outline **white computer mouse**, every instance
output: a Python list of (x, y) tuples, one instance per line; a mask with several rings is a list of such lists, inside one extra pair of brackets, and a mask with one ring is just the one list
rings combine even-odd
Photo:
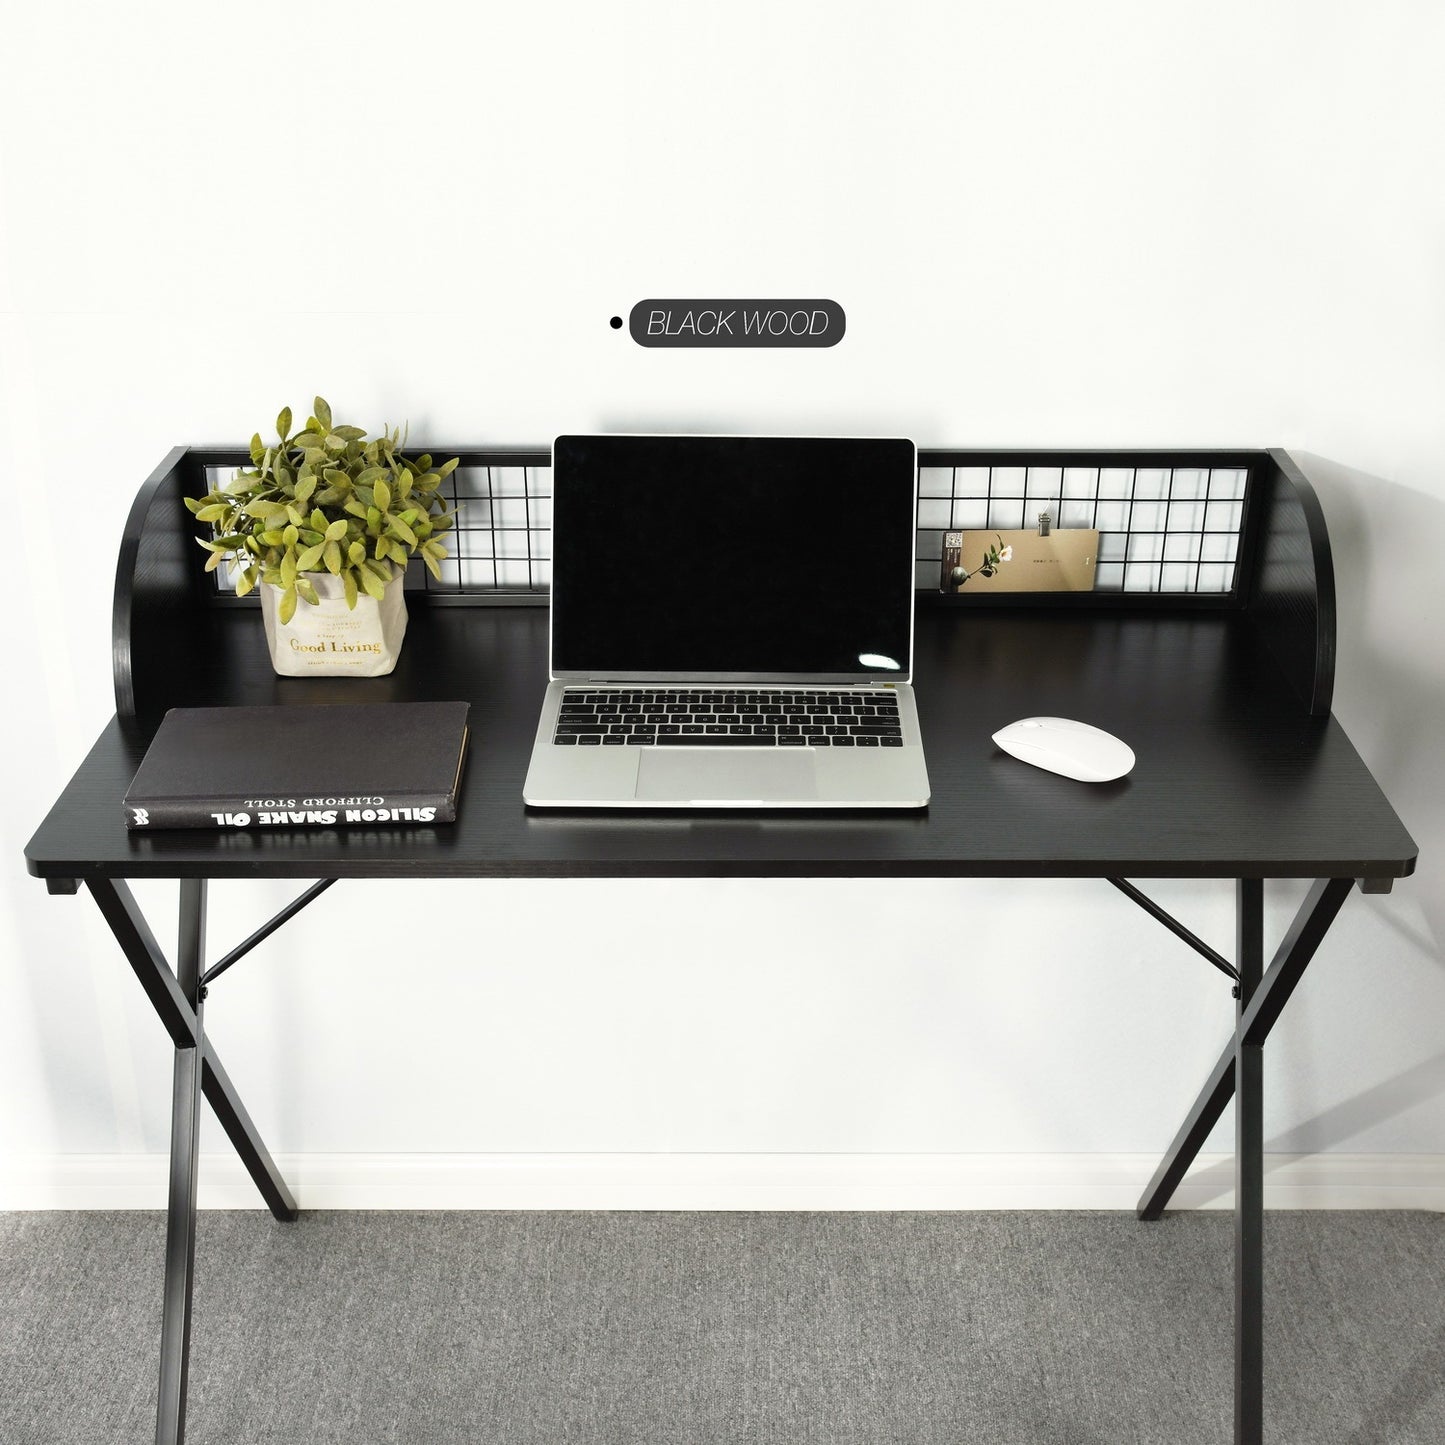
[(1103, 782), (1115, 780), (1127, 774), (1135, 765), (1135, 754), (1131, 748), (1113, 735), (1089, 724), (1057, 717), (1031, 717), (1014, 722), (994, 734), (993, 739), (998, 746), (1020, 760), (1080, 781)]

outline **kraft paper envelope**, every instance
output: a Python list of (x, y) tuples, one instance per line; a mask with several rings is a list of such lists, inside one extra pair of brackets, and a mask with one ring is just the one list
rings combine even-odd
[[(944, 534), (939, 590), (948, 593), (1079, 591), (1093, 591), (1099, 532), (1093, 529), (1052, 529), (1046, 536), (1035, 529), (949, 531)], [(1011, 549), (1011, 559), (996, 566), (990, 578), (978, 570), (990, 548), (997, 546), (1001, 551)], [(952, 574), (960, 565), (970, 573), (965, 583), (955, 583)]]

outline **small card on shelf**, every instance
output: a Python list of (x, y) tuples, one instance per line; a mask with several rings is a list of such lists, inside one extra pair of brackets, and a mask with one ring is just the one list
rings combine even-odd
[[(957, 530), (943, 533), (939, 591), (950, 594), (1091, 591), (1094, 587), (1099, 532), (1094, 529), (1052, 529), (1046, 532), (1036, 529)], [(1002, 560), (988, 564), (991, 554), (996, 552)]]

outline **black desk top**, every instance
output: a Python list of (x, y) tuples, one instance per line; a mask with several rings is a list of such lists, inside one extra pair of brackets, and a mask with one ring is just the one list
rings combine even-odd
[[(545, 607), (416, 608), (398, 669), (390, 678), (359, 681), (277, 679), (265, 655), (259, 616), (250, 609), (216, 609), (205, 656), (177, 661), (195, 673), (192, 705), (436, 697), (472, 703), (472, 741), (456, 825), (425, 828), (130, 834), (120, 801), (150, 738), (111, 721), (25, 851), (31, 873), (51, 878), (121, 877), (916, 876), (1353, 877), (1380, 882), (1412, 872), (1417, 848), (1336, 720), (1306, 715), (1248, 618), (1233, 612), (1143, 613), (943, 610), (924, 605), (917, 616), (915, 688), (932, 790), (932, 804), (922, 813), (551, 812), (526, 810), (520, 798), (546, 680)], [(1029, 715), (1066, 715), (1099, 725), (1131, 743), (1139, 759), (1130, 777), (1105, 786), (1079, 783), (1029, 767), (998, 751), (990, 737), (1002, 724)]]

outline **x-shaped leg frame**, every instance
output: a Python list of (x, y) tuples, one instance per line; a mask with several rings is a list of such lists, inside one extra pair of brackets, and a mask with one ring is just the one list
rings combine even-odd
[[(201, 1097), (207, 1099), (275, 1218), (294, 1221), (299, 1210), (203, 1029), (205, 988), (202, 971), (206, 908), (206, 880), (181, 879), (177, 969), (171, 971), (128, 886), (122, 880), (92, 879), (86, 883), (175, 1046), (164, 1297), (156, 1445), (184, 1445), (197, 1209), (198, 1141)], [(229, 957), (231, 961), (274, 928), (269, 925)], [(282, 922), (296, 911), (295, 904), (277, 918)]]
[(1140, 1200), (1137, 1210), (1140, 1220), (1157, 1221), (1231, 1098), (1236, 1098), (1235, 1445), (1263, 1445), (1263, 1178), (1262, 1051), (1264, 1042), (1350, 891), (1352, 879), (1324, 879), (1314, 883), (1269, 965), (1263, 969), (1263, 882), (1255, 878), (1236, 882), (1236, 1029)]

